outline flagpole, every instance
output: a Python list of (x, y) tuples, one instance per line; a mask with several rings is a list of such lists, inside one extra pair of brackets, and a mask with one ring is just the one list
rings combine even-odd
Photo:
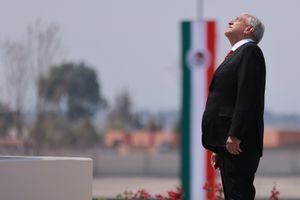
[(203, 7), (204, 3), (203, 5), (203, 0), (197, 0), (196, 11), (197, 16), (197, 20), (199, 20), (199, 21), (203, 19), (203, 9), (204, 11)]

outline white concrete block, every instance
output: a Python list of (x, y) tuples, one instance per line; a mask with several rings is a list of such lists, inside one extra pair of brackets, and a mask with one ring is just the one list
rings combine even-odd
[(0, 156), (0, 199), (3, 200), (92, 200), (92, 159), (87, 158), (67, 157), (27, 157), (5, 156)]

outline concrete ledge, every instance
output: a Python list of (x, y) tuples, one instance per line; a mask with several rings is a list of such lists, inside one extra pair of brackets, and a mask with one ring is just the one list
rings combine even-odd
[(10, 200), (15, 200), (19, 199), (26, 200), (73, 200), (92, 200), (92, 159), (87, 158), (67, 157), (29, 157), (7, 156), (0, 156), (0, 172), (1, 176), (0, 183), (0, 189), (1, 199)]

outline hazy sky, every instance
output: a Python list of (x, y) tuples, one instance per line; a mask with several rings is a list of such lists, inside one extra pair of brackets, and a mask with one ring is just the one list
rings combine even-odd
[[(179, 33), (180, 21), (185, 20), (192, 20), (196, 18), (196, 0), (90, 0), (86, 1), (80, 0), (33, 0), (19, 1), (13, 0), (7, 1), (1, 0), (0, 13), (0, 40), (21, 38), (24, 34), (27, 26), (40, 18), (46, 22), (56, 22), (61, 28), (62, 43), (66, 53), (65, 57), (69, 60), (76, 61), (84, 61), (95, 68), (99, 75), (104, 96), (110, 101), (114, 100), (115, 95), (123, 89), (127, 89), (131, 93), (136, 109), (149, 109), (153, 111), (172, 109), (178, 109), (180, 102), (180, 68), (179, 64), (180, 52), (180, 37)], [(266, 28), (265, 36), (260, 45), (264, 52), (267, 65), (267, 76), (266, 107), (272, 111), (286, 113), (295, 112), (300, 114), (300, 90), (298, 86), (300, 70), (298, 64), (298, 52), (300, 28), (297, 24), (300, 14), (298, 10), (300, 4), (299, 0), (276, 1), (272, 0), (204, 0), (203, 16), (207, 19), (215, 19), (218, 24), (217, 64), (221, 62), (230, 46), (223, 34), (228, 20), (242, 13), (247, 12), (258, 16), (264, 21)]]

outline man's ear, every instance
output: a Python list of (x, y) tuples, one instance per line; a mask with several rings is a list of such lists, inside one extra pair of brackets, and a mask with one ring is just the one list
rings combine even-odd
[(248, 35), (253, 33), (255, 29), (254, 28), (253, 26), (247, 26), (245, 30), (244, 29), (244, 33)]

